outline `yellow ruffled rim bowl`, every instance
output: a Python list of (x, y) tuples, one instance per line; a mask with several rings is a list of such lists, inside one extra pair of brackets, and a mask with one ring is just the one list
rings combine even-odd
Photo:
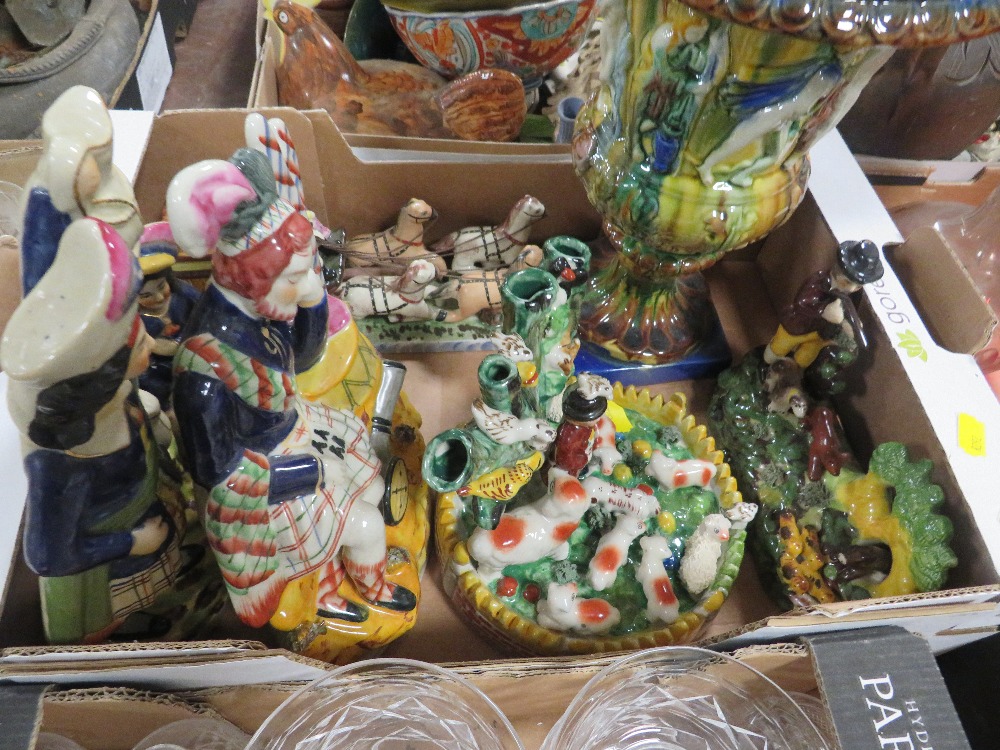
[[(702, 594), (693, 608), (668, 625), (622, 636), (578, 636), (545, 628), (515, 612), (496, 596), (479, 576), (472, 562), (464, 539), (460, 534), (460, 519), (464, 507), (462, 499), (452, 492), (438, 494), (435, 518), (436, 549), (442, 562), (445, 591), (459, 611), (494, 641), (517, 653), (550, 656), (625, 651), (691, 642), (715, 615), (729, 595), (742, 561), (746, 538), (746, 529), (734, 530), (713, 583)], [(616, 383), (614, 387), (614, 403), (662, 424), (678, 428), (685, 444), (695, 458), (710, 461), (718, 467), (716, 477), (722, 510), (731, 508), (742, 499), (723, 453), (715, 448), (715, 441), (687, 410), (687, 400), (684, 394), (676, 393), (668, 399)]]

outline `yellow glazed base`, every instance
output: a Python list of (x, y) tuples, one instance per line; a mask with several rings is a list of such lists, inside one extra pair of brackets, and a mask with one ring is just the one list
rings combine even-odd
[[(372, 654), (415, 626), (418, 609), (405, 613), (377, 608), (365, 603), (347, 576), (339, 590), (340, 595), (367, 608), (370, 616), (361, 624), (315, 618), (317, 595), (315, 576), (306, 576), (287, 587), (271, 624), (285, 633), (286, 645), (292, 650), (310, 657), (337, 664), (344, 664)], [(420, 599), (421, 587), (420, 579), (426, 566), (430, 529), (429, 490), (419, 471), (425, 444), (420, 433), (421, 418), (403, 394), (394, 413), (391, 447), (393, 454), (402, 458), (409, 473), (409, 504), (399, 525), (386, 527), (387, 545), (390, 551), (386, 579), (409, 589)]]
[[(735, 541), (728, 547), (715, 580), (700, 597), (695, 607), (667, 626), (622, 636), (580, 637), (547, 629), (523, 617), (508, 607), (494, 594), (480, 577), (470, 558), (460, 524), (464, 501), (455, 492), (438, 495), (435, 523), (436, 546), (444, 569), (444, 588), (459, 611), (490, 638), (516, 652), (537, 655), (564, 655), (629, 650), (691, 642), (723, 604), (731, 589), (743, 555), (743, 540)], [(715, 442), (686, 410), (686, 397), (675, 393), (670, 399), (614, 384), (614, 404), (637, 412), (666, 426), (675, 426), (680, 430), (684, 443), (696, 458), (710, 461), (718, 466), (717, 478), (721, 492), (720, 503), (727, 510), (742, 499), (721, 451), (715, 449)]]

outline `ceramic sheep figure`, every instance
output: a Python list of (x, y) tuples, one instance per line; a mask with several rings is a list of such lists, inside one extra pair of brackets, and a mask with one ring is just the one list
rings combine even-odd
[(723, 544), (728, 541), (732, 524), (723, 514), (710, 514), (704, 518), (688, 541), (680, 563), (679, 574), (682, 582), (690, 594), (697, 596), (710, 586), (718, 571), (718, 563), (722, 554)]

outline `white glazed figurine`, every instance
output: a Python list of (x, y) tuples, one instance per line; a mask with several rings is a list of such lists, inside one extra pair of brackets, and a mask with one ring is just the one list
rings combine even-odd
[(492, 270), (510, 265), (526, 245), (532, 226), (545, 217), (545, 206), (533, 196), (526, 195), (516, 203), (505, 220), (498, 225), (467, 227), (452, 233), (433, 244), (432, 249), (441, 256), (452, 256), (452, 271), (470, 271), (476, 269)]
[(383, 231), (353, 236), (344, 244), (343, 252), (351, 267), (372, 268), (398, 267), (416, 259), (428, 260), (433, 263), (439, 275), (444, 275), (448, 269), (445, 261), (426, 247), (423, 238), (425, 229), (437, 218), (437, 212), (423, 200), (412, 197), (400, 210), (396, 223)]
[(698, 595), (710, 586), (718, 571), (718, 562), (722, 552), (722, 545), (730, 539), (731, 521), (722, 514), (710, 514), (704, 518), (687, 542), (680, 564), (679, 575), (686, 589), (694, 595)]
[(526, 245), (509, 266), (491, 270), (477, 270), (458, 272), (458, 276), (452, 280), (457, 309), (449, 309), (445, 322), (458, 322), (488, 311), (499, 312), (502, 306), (502, 298), (499, 290), (507, 276), (522, 269), (539, 267), (544, 259), (544, 253), (541, 247), (534, 245)]
[(577, 584), (561, 584), (553, 583), (548, 586), (546, 597), (538, 602), (538, 611), (537, 620), (540, 625), (554, 630), (576, 632), (594, 635), (606, 633), (620, 622), (620, 612), (605, 600), (597, 597), (585, 598), (579, 597)]
[(177, 488), (160, 475), (160, 454), (133, 380), (146, 368), (152, 343), (139, 318), (137, 298), (142, 278), (134, 251), (142, 227), (130, 186), (111, 164), (111, 123), (101, 98), (91, 89), (76, 87), (63, 94), (43, 117), (44, 152), (27, 190), (22, 238), (22, 280), (25, 298), (11, 317), (2, 342), (0, 363), (10, 379), (7, 402), (20, 433), (29, 488), (23, 550), (29, 567), (39, 574), (47, 639), (57, 643), (101, 641), (123, 626), (129, 616), (150, 605), (171, 588), (181, 564), (180, 539), (184, 529), (184, 505)]
[(374, 316), (383, 316), (392, 322), (407, 320), (444, 320), (447, 312), (427, 300), (428, 294), (436, 289), (433, 284), (438, 274), (433, 263), (425, 258), (411, 261), (404, 272), (397, 276), (380, 276), (358, 275), (345, 280), (336, 288), (336, 295), (348, 304), (354, 317), (359, 319)]

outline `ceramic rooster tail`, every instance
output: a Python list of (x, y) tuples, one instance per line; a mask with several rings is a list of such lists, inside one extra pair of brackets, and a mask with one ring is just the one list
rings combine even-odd
[(499, 69), (474, 71), (459, 78), (442, 88), (436, 95), (436, 101), (441, 110), (444, 125), (459, 138), (467, 140), (508, 141), (517, 137), (527, 112), (524, 90), (521, 79), (515, 74)]
[(250, 113), (245, 120), (245, 140), (248, 147), (262, 152), (270, 161), (277, 183), (279, 196), (300, 211), (306, 210), (305, 199), (295, 146), (288, 134), (286, 124), (279, 118), (266, 119), (261, 113)]

